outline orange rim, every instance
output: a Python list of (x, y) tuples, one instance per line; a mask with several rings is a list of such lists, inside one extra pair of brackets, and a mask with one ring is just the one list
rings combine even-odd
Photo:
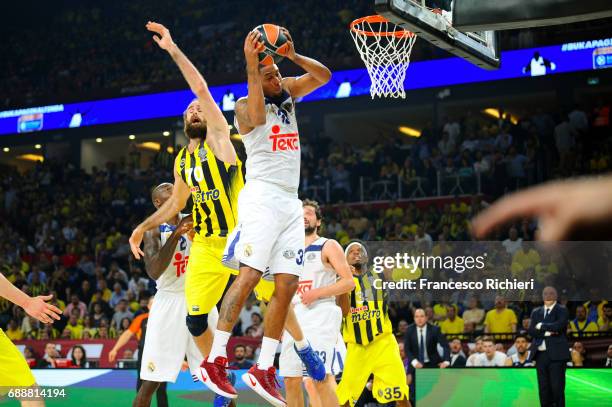
[(391, 22), (381, 15), (372, 15), (359, 18), (353, 21), (350, 25), (350, 30), (359, 34), (371, 37), (377, 37), (375, 36), (386, 37), (394, 37), (398, 38), (411, 37), (415, 36), (415, 34), (398, 26), (396, 26), (400, 28), (397, 30), (392, 32), (388, 31), (382, 31), (378, 32), (363, 30), (358, 26), (364, 22), (373, 23), (389, 23)]

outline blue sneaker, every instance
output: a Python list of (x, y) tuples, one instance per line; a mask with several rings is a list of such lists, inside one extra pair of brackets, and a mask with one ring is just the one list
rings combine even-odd
[(226, 407), (230, 406), (232, 399), (221, 396), (222, 395), (215, 394), (215, 397), (213, 403), (213, 407)]
[[(230, 406), (232, 399), (221, 396), (222, 395), (215, 394), (215, 397), (213, 403), (213, 407), (226, 407)], [(232, 385), (234, 385), (236, 381), (236, 376), (233, 371), (228, 371), (227, 374), (228, 379)]]
[(305, 366), (308, 374), (311, 378), (317, 381), (323, 381), (326, 375), (324, 363), (317, 353), (315, 353), (310, 344), (305, 348), (299, 351), (294, 343), (294, 348), (296, 352)]

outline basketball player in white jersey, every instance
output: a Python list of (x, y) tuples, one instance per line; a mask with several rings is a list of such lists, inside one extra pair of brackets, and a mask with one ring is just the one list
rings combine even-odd
[[(239, 275), (228, 290), (222, 303), (218, 326), (215, 334), (211, 353), (201, 366), (205, 382), (212, 390), (226, 397), (237, 397), (236, 391), (227, 380), (225, 371), (226, 349), (232, 329), (247, 298), (260, 280), (264, 271), (275, 284), (264, 322), (264, 334), (258, 363), (243, 376), (247, 385), (273, 405), (285, 407), (285, 401), (278, 389), (273, 361), (284, 327), (290, 303), (297, 289), (299, 277), (303, 269), (304, 247), (303, 211), (297, 194), (300, 172), (300, 145), (295, 110), (295, 99), (306, 95), (327, 83), (331, 77), (331, 72), (319, 62), (296, 53), (290, 34), (282, 29), (288, 40), (287, 58), (305, 70), (306, 74), (299, 77), (282, 78), (276, 65), (260, 66), (258, 55), (263, 48), (260, 34), (256, 31), (250, 32), (245, 39), (244, 48), (248, 78), (248, 97), (239, 99), (235, 108), (235, 124), (242, 137), (247, 156), (246, 183), (238, 198), (238, 224), (228, 239), (223, 262), (239, 267)], [(322, 371), (321, 361), (303, 339), (297, 346), (307, 369)]]
[[(304, 268), (300, 277), (298, 290), (293, 300), (296, 317), (306, 337), (310, 338), (311, 343), (325, 364), (326, 380), (313, 383), (321, 406), (339, 406), (335, 390), (335, 380), (332, 369), (335, 356), (337, 342), (341, 327), (342, 317), (341, 309), (336, 304), (336, 296), (352, 291), (355, 286), (351, 271), (341, 246), (337, 241), (319, 236), (317, 232), (321, 224), (321, 212), (317, 202), (310, 200), (303, 200), (303, 210), (305, 241)], [(304, 367), (295, 349), (295, 342), (287, 331), (283, 338), (280, 360), (280, 374), (285, 381), (287, 405), (291, 407), (304, 406), (302, 380)]]
[[(146, 232), (144, 236), (144, 258), (147, 274), (157, 282), (157, 293), (149, 314), (147, 330), (142, 358), (142, 367), (140, 376), (143, 381), (133, 406), (150, 406), (151, 398), (162, 382), (175, 382), (186, 356), (194, 380), (199, 377), (199, 366), (204, 359), (186, 325), (187, 309), (185, 297), (185, 275), (191, 243), (190, 234), (193, 234), (191, 215), (185, 215), (178, 213), (169, 223), (163, 223), (157, 228)], [(152, 190), (152, 202), (157, 209), (172, 196), (173, 185), (169, 183), (162, 183)], [(218, 318), (218, 313), (215, 306), (208, 316), (208, 324), (214, 327)]]

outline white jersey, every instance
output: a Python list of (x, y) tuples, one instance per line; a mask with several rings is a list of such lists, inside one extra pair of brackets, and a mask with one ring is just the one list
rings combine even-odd
[[(185, 274), (191, 245), (191, 241), (183, 234), (179, 240), (174, 251), (171, 262), (163, 273), (156, 281), (158, 291), (175, 292), (184, 292), (185, 280)], [(161, 243), (162, 247), (163, 246), (177, 226), (164, 223), (159, 226)], [(179, 219), (182, 219), (185, 215), (179, 213)]]
[[(297, 193), (299, 182), (301, 156), (298, 129), (295, 111), (295, 102), (287, 92), (283, 91), (282, 97), (277, 98), (283, 102), (273, 101), (265, 97), (266, 123), (256, 127), (250, 132), (241, 136), (244, 144), (247, 156), (246, 167), (246, 181), (258, 180), (275, 184), (291, 193)], [(236, 119), (234, 124), (239, 129)]]
[[(305, 249), (304, 256), (304, 267), (300, 279), (294, 302), (296, 304), (300, 303), (300, 295), (312, 289), (329, 286), (335, 283), (337, 279), (336, 273), (334, 269), (324, 264), (322, 258), (322, 252), (324, 244), (330, 239), (320, 237), (316, 240)], [(321, 298), (312, 304), (309, 308), (321, 303), (328, 302), (335, 303), (335, 297), (331, 297)]]

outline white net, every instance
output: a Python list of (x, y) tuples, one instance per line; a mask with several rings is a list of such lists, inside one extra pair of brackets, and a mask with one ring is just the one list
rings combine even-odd
[(409, 64), (412, 48), (416, 40), (416, 35), (388, 21), (381, 16), (376, 15), (355, 20), (351, 25), (350, 31), (362, 60), (365, 64), (371, 80), (370, 92), (372, 99), (376, 96), (380, 97), (405, 98), (404, 82)]

